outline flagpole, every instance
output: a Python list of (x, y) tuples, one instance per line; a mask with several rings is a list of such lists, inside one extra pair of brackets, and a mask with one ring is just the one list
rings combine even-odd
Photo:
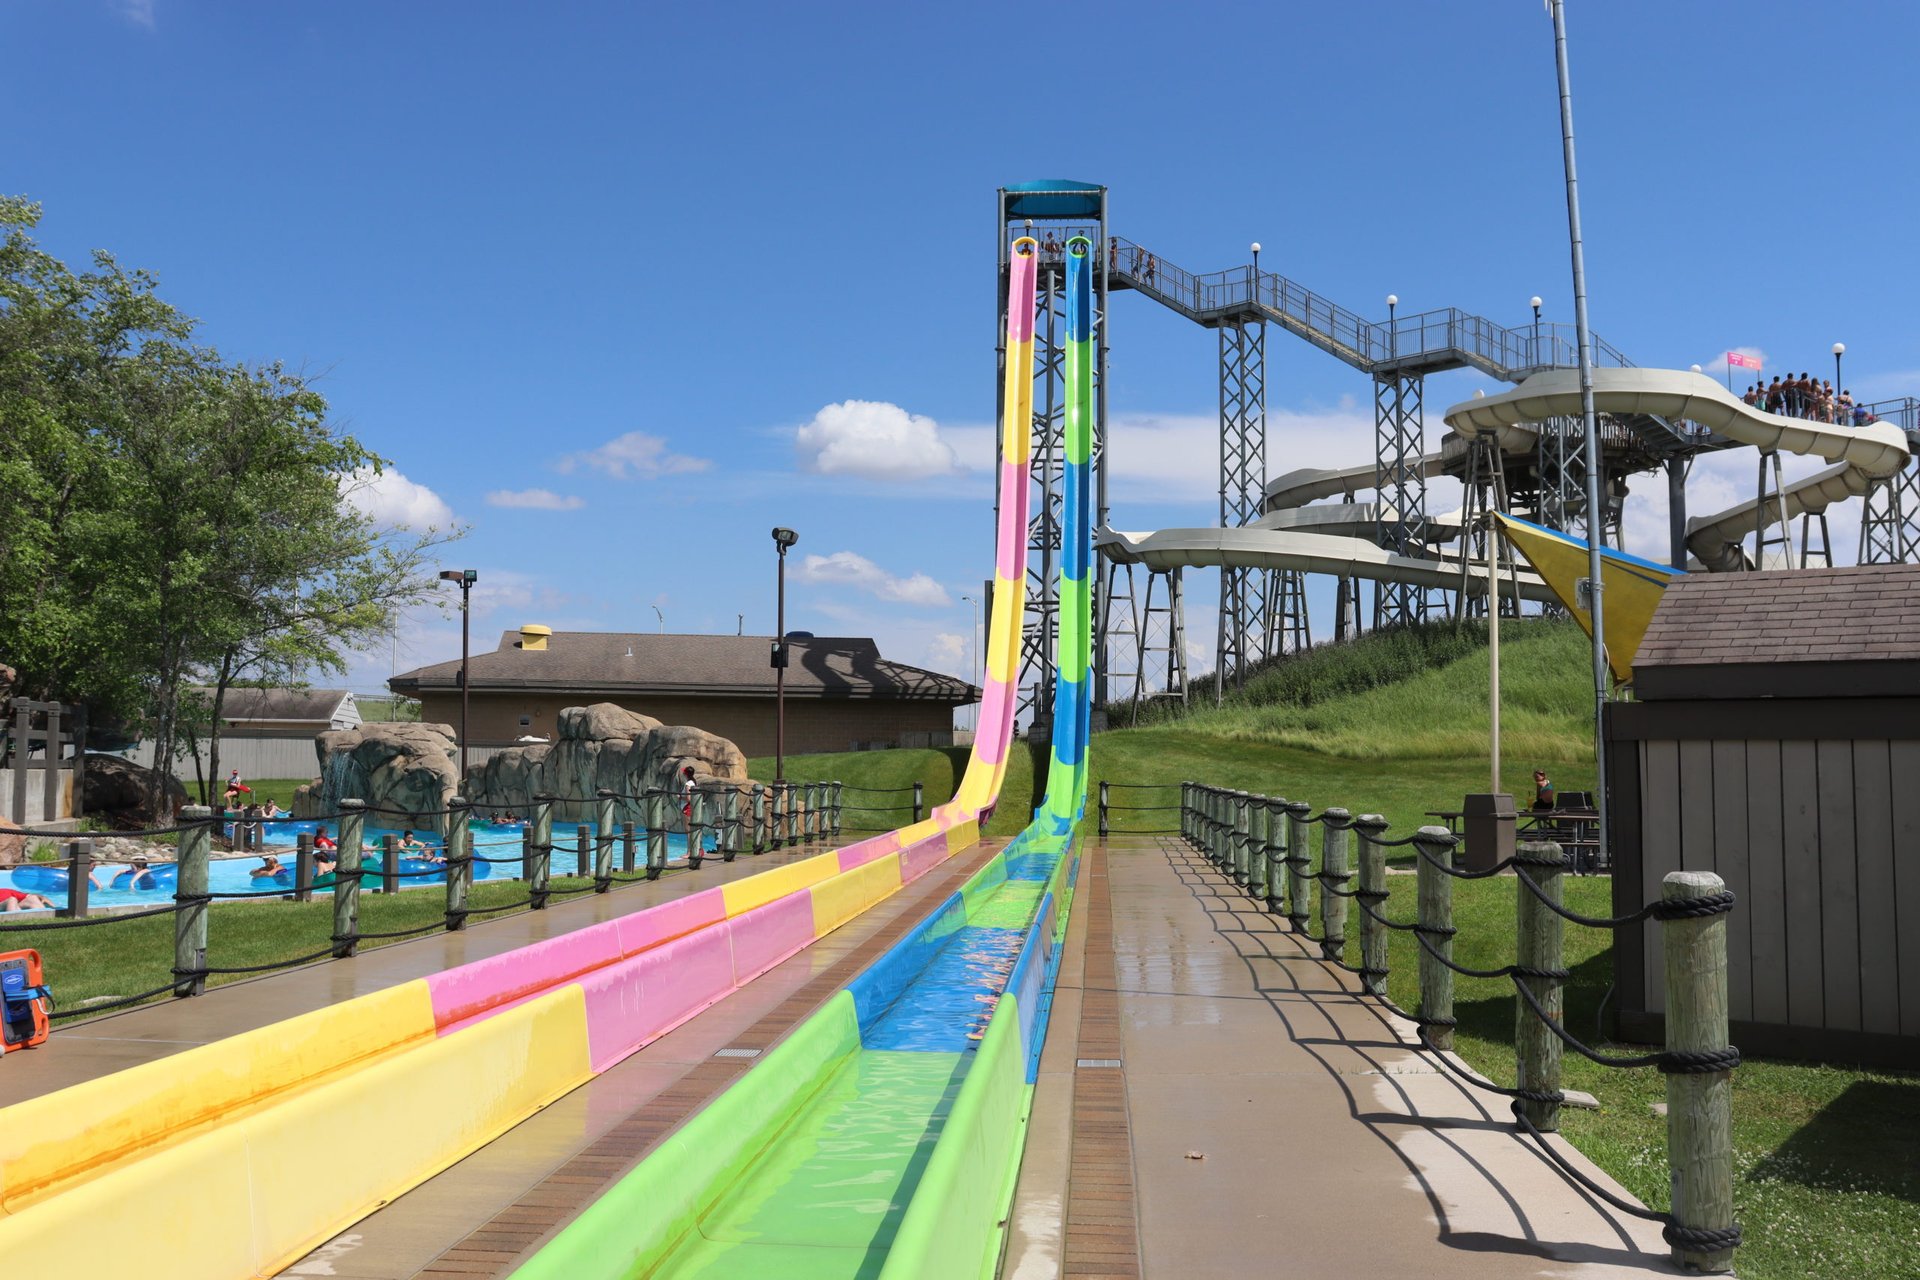
[(1589, 610), (1592, 640), (1595, 758), (1595, 799), (1598, 854), (1604, 865), (1610, 854), (1604, 715), (1609, 689), (1609, 674), (1604, 645), (1602, 544), (1605, 518), (1601, 502), (1601, 460), (1593, 390), (1593, 376), (1582, 237), (1578, 197), (1574, 137), (1563, 0), (1550, 0), (1556, 55), (1574, 297), (1578, 374), (1585, 438), (1589, 572)]
[(1490, 513), (1486, 514), (1487, 527), (1487, 570), (1490, 664), (1490, 723), (1491, 795), (1501, 794), (1501, 689), (1499, 616), (1500, 610), (1498, 569), (1500, 532), (1494, 516)]

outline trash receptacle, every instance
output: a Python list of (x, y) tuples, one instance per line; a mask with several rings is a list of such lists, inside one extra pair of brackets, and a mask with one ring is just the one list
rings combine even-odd
[(1512, 795), (1504, 793), (1466, 794), (1462, 808), (1463, 842), (1454, 864), (1464, 870), (1484, 872), (1515, 853), (1517, 816)]

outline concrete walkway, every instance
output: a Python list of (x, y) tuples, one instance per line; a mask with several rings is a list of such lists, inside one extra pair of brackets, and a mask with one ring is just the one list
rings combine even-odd
[[(1657, 1225), (1616, 1213), (1568, 1181), (1512, 1125), (1505, 1100), (1460, 1084), (1413, 1047), (1412, 1027), (1359, 996), (1356, 979), (1321, 962), (1201, 857), (1171, 838), (1119, 838), (1087, 851), (1048, 1035), (1002, 1275), (1017, 1280), (1089, 1276), (1209, 1277), (1374, 1275), (1471, 1280), (1544, 1277), (1602, 1278), (1675, 1274)], [(1560, 1150), (1601, 1184), (1626, 1195), (1572, 1148), (1556, 1139)]]

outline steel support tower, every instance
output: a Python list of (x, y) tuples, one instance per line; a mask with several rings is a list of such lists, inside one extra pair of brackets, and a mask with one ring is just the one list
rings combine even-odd
[[(1222, 325), (1217, 329), (1219, 349), (1219, 513), (1222, 528), (1242, 527), (1259, 517), (1265, 480), (1266, 436), (1265, 323), (1255, 320)], [(1216, 647), (1217, 694), (1223, 691), (1230, 674), (1236, 686), (1242, 684), (1248, 669), (1266, 657), (1272, 587), (1267, 574), (1255, 569), (1222, 567), (1220, 583), (1220, 605)]]
[[(1424, 378), (1420, 374), (1384, 373), (1375, 378), (1377, 539), (1380, 546), (1400, 555), (1422, 557), (1428, 554), (1424, 468)], [(1374, 626), (1379, 627), (1423, 621), (1427, 618), (1427, 590), (1410, 584), (1381, 582), (1375, 584)]]
[[(1065, 243), (1074, 236), (1087, 236), (1097, 257), (1092, 341), (1097, 353), (1094, 373), (1096, 406), (1091, 449), (1095, 528), (1106, 527), (1108, 509), (1106, 455), (1109, 261), (1105, 186), (1061, 180), (1046, 180), (1001, 188), (998, 192), (998, 276), (996, 330), (996, 420), (1004, 406), (1005, 333), (1010, 246), (1015, 237), (1032, 234), (1040, 243), (1035, 333), (1032, 444), (1032, 495), (1028, 532), (1027, 601), (1017, 682), (1021, 691), (1017, 714), (1027, 717), (1033, 739), (1049, 739), (1058, 613), (1055, 573), (1061, 554), (1061, 520), (1064, 501)], [(1090, 658), (1096, 706), (1105, 703), (1108, 661), (1105, 626), (1096, 626)], [(1092, 616), (1102, 620), (1106, 614), (1096, 599)]]
[(1862, 564), (1920, 563), (1920, 460), (1915, 460), (1895, 475), (1875, 484), (1865, 495), (1858, 562)]

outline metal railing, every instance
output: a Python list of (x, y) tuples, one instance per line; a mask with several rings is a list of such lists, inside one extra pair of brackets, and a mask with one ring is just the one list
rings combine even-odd
[[(1395, 317), (1387, 323), (1369, 320), (1277, 273), (1260, 271), (1256, 281), (1252, 264), (1200, 276), (1163, 261), (1139, 244), (1114, 236), (1110, 254), (1111, 267), (1132, 287), (1200, 323), (1214, 323), (1240, 316), (1270, 320), (1371, 375), (1403, 367), (1427, 371), (1468, 365), (1512, 383), (1542, 369), (1574, 367), (1578, 362), (1574, 326), (1541, 322), (1513, 329), (1454, 307)], [(1600, 367), (1632, 367), (1630, 359), (1597, 335), (1593, 337), (1593, 362)]]
[[(1726, 931), (1734, 896), (1716, 874), (1680, 871), (1665, 876), (1661, 898), (1622, 918), (1587, 917), (1564, 907), (1561, 884), (1567, 861), (1557, 843), (1522, 843), (1514, 856), (1482, 870), (1464, 871), (1453, 865), (1457, 837), (1442, 827), (1423, 827), (1409, 837), (1389, 841), (1384, 817), (1328, 806), (1315, 815), (1305, 802), (1189, 782), (1182, 786), (1182, 838), (1271, 914), (1286, 916), (1291, 932), (1318, 944), (1321, 960), (1358, 976), (1362, 992), (1415, 1027), (1419, 1047), (1464, 1084), (1509, 1098), (1516, 1124), (1567, 1177), (1623, 1213), (1659, 1222), (1676, 1262), (1703, 1270), (1726, 1271), (1742, 1233), (1734, 1221), (1730, 1078), (1740, 1053), (1728, 1043)], [(1664, 1214), (1624, 1199), (1586, 1176), (1545, 1138), (1559, 1127), (1563, 1051), (1569, 1048), (1604, 1068), (1656, 1068), (1668, 1079), (1668, 1158), (1672, 1168), (1672, 1211)], [(1619, 1055), (1596, 1051), (1575, 1038), (1564, 1026), (1564, 923), (1609, 930), (1649, 919), (1661, 923), (1668, 998), (1665, 1047), (1648, 1054)], [(1496, 1085), (1450, 1057), (1455, 1030), (1454, 975), (1511, 981), (1516, 999), (1516, 1084)], [(1492, 969), (1473, 969), (1454, 961), (1453, 882), (1511, 872), (1515, 881), (1517, 938), (1515, 962)], [(1420, 949), (1418, 1010), (1408, 1013), (1388, 999), (1389, 933), (1408, 932)], [(1415, 856), (1417, 909), (1413, 919), (1393, 919), (1385, 851), (1408, 846)], [(1322, 833), (1317, 869), (1310, 838), (1316, 825)], [(1345, 962), (1350, 937), (1357, 944), (1359, 965)], [(1359, 911), (1359, 935), (1350, 935), (1354, 907)]]

